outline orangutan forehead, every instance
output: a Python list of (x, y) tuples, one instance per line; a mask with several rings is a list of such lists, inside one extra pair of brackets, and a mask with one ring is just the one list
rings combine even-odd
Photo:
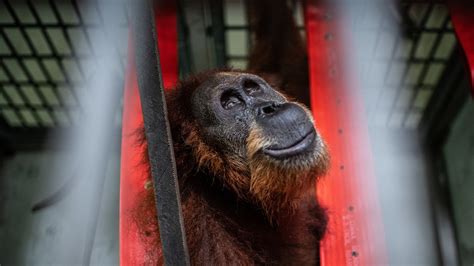
[(242, 78), (258, 80), (261, 80), (265, 82), (260, 76), (252, 74), (253, 73), (237, 72), (227, 71), (225, 72), (219, 72), (215, 74), (211, 80), (214, 82), (221, 83), (234, 82)]
[(243, 73), (233, 72), (220, 72), (216, 74), (217, 77), (221, 76), (225, 76), (236, 77), (240, 75), (241, 74)]
[(258, 76), (250, 73), (240, 72), (233, 72), (229, 71), (227, 72), (219, 72), (215, 74), (215, 78), (219, 79), (222, 78), (237, 78), (243, 75), (250, 77), (255, 77), (262, 78)]

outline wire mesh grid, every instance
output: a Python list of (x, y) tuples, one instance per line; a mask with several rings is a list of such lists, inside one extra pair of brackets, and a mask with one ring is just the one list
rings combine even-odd
[[(376, 106), (372, 106), (372, 109), (368, 110), (369, 121), (376, 126), (383, 126), (391, 128), (404, 128), (413, 129), (418, 127), (426, 107), (442, 76), (450, 74), (450, 70), (446, 66), (456, 47), (456, 41), (448, 11), (445, 5), (437, 3), (404, 3), (396, 6), (395, 12), (401, 17), (397, 23), (400, 33), (395, 39), (385, 35), (384, 20), (391, 18), (382, 18), (380, 22), (380, 29), (374, 44), (374, 53), (372, 58), (368, 60), (372, 67), (380, 67), (379, 60), (387, 60), (385, 75), (382, 79), (383, 85), (375, 97)], [(391, 51), (388, 58), (380, 58), (376, 55), (380, 47), (389, 47)], [(370, 69), (366, 70), (365, 75), (370, 75)]]
[[(126, 37), (127, 25), (127, 17), (124, 3), (115, 1), (101, 5), (92, 2), (70, 1), (65, 0), (47, 1), (11, 1), (0, 1), (0, 110), (3, 127), (12, 128), (41, 128), (66, 127), (75, 123), (79, 118), (81, 110), (77, 95), (77, 91), (85, 88), (86, 83), (94, 73), (95, 62), (101, 55), (97, 54), (95, 45), (90, 36), (95, 34), (102, 29), (103, 19), (101, 15), (101, 8), (112, 8), (121, 18), (121, 23), (117, 26), (117, 30), (123, 30)], [(121, 56), (125, 56), (127, 43), (126, 39), (113, 47)]]

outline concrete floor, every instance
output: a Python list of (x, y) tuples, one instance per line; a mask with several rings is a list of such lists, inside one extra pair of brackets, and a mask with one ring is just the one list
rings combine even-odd
[[(86, 227), (74, 226), (72, 221), (68, 221), (66, 212), (70, 211), (67, 201), (68, 196), (51, 206), (34, 213), (31, 210), (32, 205), (54, 193), (69, 177), (64, 177), (64, 180), (53, 180), (52, 169), (55, 160), (65, 155), (65, 151), (50, 151), (22, 152), (3, 159), (3, 164), (0, 170), (0, 265), (65, 265), (82, 264), (83, 254), (79, 254), (74, 260), (57, 252), (58, 245), (71, 245), (76, 239), (68, 239), (69, 233), (73, 231), (94, 236), (92, 251), (90, 255), (90, 261), (92, 265), (119, 265), (118, 250), (119, 245), (118, 236), (119, 179), (119, 157), (117, 153), (110, 157), (106, 172), (103, 192), (101, 196), (99, 214), (95, 233)], [(52, 186), (48, 184), (57, 184)]]

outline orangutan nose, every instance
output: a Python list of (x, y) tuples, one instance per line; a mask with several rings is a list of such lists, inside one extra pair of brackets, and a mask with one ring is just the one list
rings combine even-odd
[(299, 123), (308, 120), (308, 117), (304, 109), (296, 104), (289, 102), (285, 103), (269, 102), (264, 102), (256, 106), (258, 116), (257, 121), (271, 127), (276, 126), (284, 126), (290, 123)]
[(259, 105), (257, 108), (257, 116), (256, 121), (266, 135), (271, 136), (278, 140), (277, 147), (287, 147), (292, 145), (302, 139), (310, 133), (314, 131), (314, 126), (312, 122), (304, 109), (298, 105), (293, 103), (281, 103), (267, 102)]
[(256, 106), (257, 116), (262, 117), (260, 118), (267, 117), (277, 114), (282, 108), (284, 104), (273, 102), (265, 102)]

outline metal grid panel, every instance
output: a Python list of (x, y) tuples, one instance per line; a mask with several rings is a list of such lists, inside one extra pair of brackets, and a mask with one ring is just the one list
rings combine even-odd
[[(10, 0), (0, 2), (0, 118), (9, 128), (39, 128), (66, 127), (75, 123), (80, 116), (80, 105), (77, 94), (79, 90), (84, 89), (87, 82), (93, 75), (96, 60), (102, 56), (96, 53), (96, 47), (90, 37), (100, 31), (103, 21), (101, 15), (101, 8), (114, 8), (117, 15), (121, 17), (121, 25), (117, 25), (117, 30), (127, 31), (127, 15), (123, 1), (112, 1), (99, 6), (93, 3), (86, 3), (78, 1), (59, 0), (53, 1), (17, 1)], [(127, 42), (125, 38), (114, 47), (123, 57), (125, 55)]]
[(241, 69), (245, 69), (247, 65), (247, 59), (251, 42), (247, 15), (247, 11), (244, 0), (224, 0), (224, 22), (226, 50), (226, 64)]
[[(379, 34), (379, 39), (375, 45), (393, 45), (392, 52), (388, 62), (387, 74), (383, 79), (383, 90), (377, 102), (378, 106), (372, 110), (371, 122), (378, 126), (386, 126), (392, 128), (417, 128), (424, 111), (436, 86), (437, 86), (441, 76), (447, 71), (446, 65), (454, 50), (456, 42), (447, 8), (445, 5), (433, 3), (404, 3), (397, 9), (403, 19), (398, 23), (403, 33), (395, 40), (389, 40), (388, 44), (383, 42), (383, 34)], [(395, 81), (390, 79), (392, 73), (399, 71), (401, 80)], [(381, 119), (375, 114), (385, 114), (389, 115)], [(385, 21), (381, 20), (382, 25)]]

